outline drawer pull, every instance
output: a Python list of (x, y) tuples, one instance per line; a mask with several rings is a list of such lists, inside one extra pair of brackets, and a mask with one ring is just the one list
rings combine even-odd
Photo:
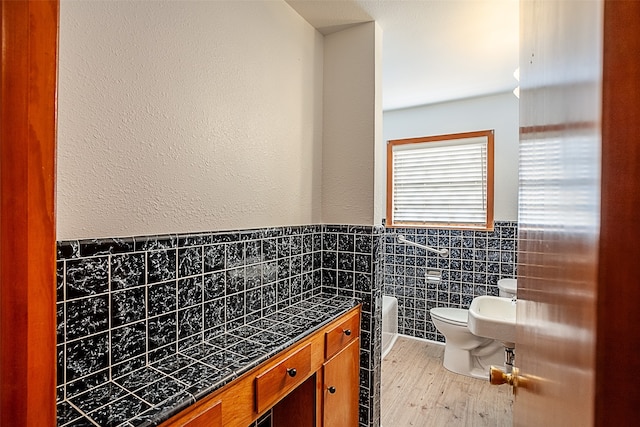
[(289, 368), (288, 367), (287, 372), (290, 377), (295, 377), (297, 374), (297, 370), (294, 368)]
[(328, 392), (332, 394), (334, 394), (336, 392), (336, 388), (333, 386), (329, 386), (328, 388)]
[(347, 330), (343, 330), (343, 332), (346, 336), (350, 336), (352, 332), (351, 331), (350, 329), (345, 329)]

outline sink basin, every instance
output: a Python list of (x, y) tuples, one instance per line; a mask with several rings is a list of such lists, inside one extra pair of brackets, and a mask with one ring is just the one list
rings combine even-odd
[(516, 314), (516, 303), (509, 298), (490, 296), (480, 296), (475, 298), (470, 305), (468, 319), (468, 329), (475, 335), (502, 341), (506, 347), (515, 347)]

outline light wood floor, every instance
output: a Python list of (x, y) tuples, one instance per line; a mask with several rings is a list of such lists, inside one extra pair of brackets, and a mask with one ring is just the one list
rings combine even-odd
[(446, 370), (442, 365), (444, 346), (399, 336), (390, 353), (384, 359), (382, 365), (381, 413), (382, 427), (438, 427), (442, 426), (453, 427), (465, 426), (474, 427), (503, 427), (512, 426), (512, 413), (513, 397), (509, 386), (492, 386), (486, 381), (452, 373)]

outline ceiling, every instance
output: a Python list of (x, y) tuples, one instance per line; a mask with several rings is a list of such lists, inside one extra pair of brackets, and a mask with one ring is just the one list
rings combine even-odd
[(519, 13), (518, 0), (285, 0), (307, 21), (325, 35), (359, 23), (375, 20), (383, 31), (383, 110), (391, 110), (511, 91), (518, 85), (512, 73), (518, 66), (519, 42)]

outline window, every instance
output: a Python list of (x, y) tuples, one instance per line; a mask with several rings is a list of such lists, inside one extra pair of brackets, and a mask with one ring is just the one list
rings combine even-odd
[(494, 130), (482, 131), (389, 141), (387, 149), (387, 225), (393, 227), (421, 226), (426, 227), (493, 230), (493, 150)]

